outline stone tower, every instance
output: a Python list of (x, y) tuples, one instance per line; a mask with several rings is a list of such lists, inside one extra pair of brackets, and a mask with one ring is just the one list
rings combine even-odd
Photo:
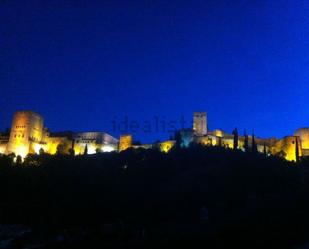
[(132, 146), (132, 142), (133, 140), (132, 135), (122, 135), (121, 137), (120, 135), (119, 144), (119, 152), (120, 152), (129, 148)]
[(207, 133), (207, 116), (206, 112), (194, 112), (193, 123), (193, 128), (195, 135), (200, 136), (206, 135)]
[(43, 118), (38, 114), (34, 112), (30, 111), (19, 111), (14, 114), (9, 141), (6, 150), (6, 154), (15, 153), (16, 156), (19, 155), (24, 158), (29, 152), (32, 144), (40, 142), (42, 138), (43, 134)]

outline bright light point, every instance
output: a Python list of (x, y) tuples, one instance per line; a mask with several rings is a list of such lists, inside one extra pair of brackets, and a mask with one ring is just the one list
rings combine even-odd
[(34, 152), (37, 154), (39, 154), (41, 149), (42, 149), (42, 146), (39, 144), (35, 144), (34, 147)]
[(15, 159), (18, 155), (23, 159), (27, 156), (28, 152), (28, 148), (24, 146), (19, 146), (16, 150), (16, 155)]

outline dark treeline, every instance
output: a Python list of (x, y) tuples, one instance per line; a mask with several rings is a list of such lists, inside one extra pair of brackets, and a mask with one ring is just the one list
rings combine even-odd
[[(157, 150), (129, 150), (119, 153), (100, 153), (93, 155), (74, 156), (62, 155), (51, 156), (46, 154), (38, 155), (30, 155), (22, 162), (14, 163), (12, 157), (1, 155), (0, 160), (0, 223), (5, 224), (22, 224), (32, 227), (54, 227), (58, 228), (79, 227), (97, 227), (107, 224), (120, 224), (127, 227), (139, 227), (143, 234), (139, 238), (139, 246), (145, 248), (177, 245), (188, 246), (208, 245), (212, 248), (224, 248), (235, 245), (239, 248), (289, 248), (307, 241), (309, 222), (309, 161), (305, 159), (296, 164), (276, 157), (266, 157), (262, 154), (248, 153), (216, 147), (195, 146), (185, 149), (177, 148), (166, 154), (162, 153)], [(118, 236), (116, 242), (125, 241), (130, 248), (130, 232)], [(102, 235), (97, 235), (95, 243), (106, 243), (106, 239), (101, 241)], [(116, 248), (112, 242), (108, 248)], [(132, 248), (136, 248), (138, 244), (132, 244)], [(80, 242), (79, 247), (85, 246)]]

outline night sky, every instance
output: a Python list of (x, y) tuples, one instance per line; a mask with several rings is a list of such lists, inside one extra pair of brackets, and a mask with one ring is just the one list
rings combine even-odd
[[(253, 129), (257, 136), (265, 137), (291, 135), (296, 128), (309, 126), (309, 0), (238, 0), (184, 1), (178, 0), (112, 1), (18, 0), (0, 0), (0, 130), (9, 127), (13, 113), (17, 110), (34, 110), (44, 116), (46, 126), (52, 131), (68, 130), (79, 131), (105, 131), (117, 137), (127, 130), (114, 130), (113, 123), (118, 123), (126, 119), (140, 126), (149, 121), (153, 127), (156, 117), (165, 122), (176, 122), (183, 117), (187, 124), (191, 126), (193, 111), (207, 111), (210, 130), (220, 128), (230, 133), (236, 126), (241, 132), (246, 128), (250, 133)], [(145, 133), (138, 128), (133, 134), (136, 140), (147, 142), (169, 138), (168, 130), (161, 127), (158, 132), (155, 128), (148, 129)]]

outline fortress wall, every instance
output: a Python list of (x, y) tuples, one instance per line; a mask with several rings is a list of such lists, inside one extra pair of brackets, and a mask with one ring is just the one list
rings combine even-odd
[(43, 129), (43, 118), (38, 114), (31, 111), (19, 111), (14, 114), (9, 141), (6, 151), (7, 154), (11, 153), (15, 153), (17, 155), (24, 157), (29, 153), (31, 141), (40, 141), (42, 137)]
[(309, 156), (309, 149), (302, 149), (302, 156)]
[(72, 140), (71, 140), (66, 137), (49, 137), (47, 140), (47, 141), (46, 145), (41, 145), (43, 149), (46, 153), (52, 154), (56, 154), (57, 152), (57, 147), (61, 145), (61, 149), (62, 153), (67, 154), (69, 154), (69, 151), (72, 145)]
[(0, 154), (5, 154), (6, 152), (7, 147), (9, 139), (9, 137), (5, 136), (1, 136), (0, 134)]
[(83, 154), (85, 150), (86, 144), (87, 146), (88, 154), (93, 154), (97, 152), (98, 151), (104, 152), (108, 152), (116, 150), (118, 150), (118, 147), (117, 140), (111, 136), (103, 132), (84, 132), (80, 133), (75, 134), (75, 141), (74, 148), (75, 154)]
[(300, 137), (291, 136), (287, 136), (282, 139), (278, 140), (272, 148), (271, 146), (271, 153), (275, 155), (277, 154), (281, 154), (281, 156), (284, 156), (286, 160), (292, 161), (296, 161), (296, 139), (298, 139), (299, 149), (299, 156), (302, 156), (301, 142), (299, 138)]
[(94, 141), (96, 140), (91, 140), (93, 141), (84, 142), (86, 141), (79, 142), (75, 142), (74, 147), (75, 154), (77, 155), (82, 154), (80, 155), (84, 154), (86, 146), (87, 146), (87, 154), (95, 154), (97, 150), (101, 150), (101, 146)]
[(211, 135), (206, 135), (208, 136), (196, 137), (195, 136), (194, 141), (199, 144), (207, 146), (212, 146), (210, 145), (215, 146), (217, 143), (217, 139), (216, 137)]
[[(195, 138), (195, 142), (206, 146), (219, 146), (220, 144), (220, 138), (221, 140), (221, 146), (224, 147), (232, 149), (234, 145), (234, 140), (233, 135), (227, 134), (226, 134), (222, 137), (221, 137), (213, 135), (209, 135), (201, 137), (197, 137)], [(256, 138), (255, 141), (257, 146), (257, 150), (262, 153), (264, 152), (264, 143), (266, 146), (267, 151), (270, 151), (270, 148), (272, 143), (270, 139), (264, 139)], [(244, 150), (244, 145), (245, 137), (243, 136), (239, 136), (238, 141), (238, 149)], [(253, 147), (252, 146), (252, 136), (248, 137), (249, 148)], [(219, 134), (213, 132), (210, 134)]]
[(302, 149), (307, 150), (309, 149), (309, 128), (300, 128), (302, 129), (298, 129), (294, 134), (295, 136), (299, 136), (301, 141), (302, 147)]

